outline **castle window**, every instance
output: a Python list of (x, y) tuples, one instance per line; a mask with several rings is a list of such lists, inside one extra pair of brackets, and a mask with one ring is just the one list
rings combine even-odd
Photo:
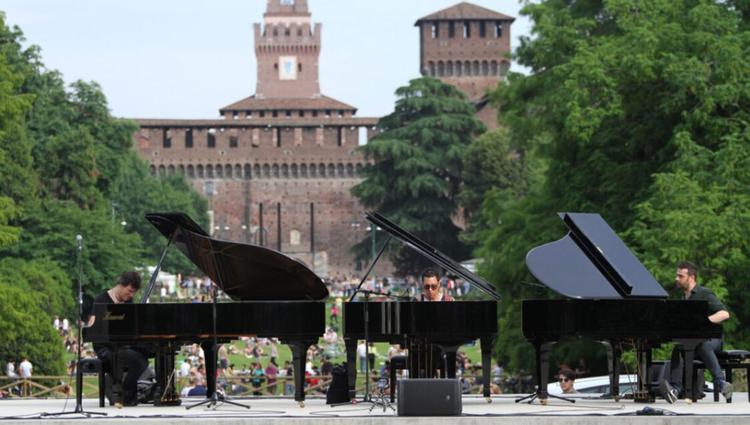
[(317, 177), (316, 166), (315, 164), (310, 164), (309, 170), (310, 172), (310, 177), (313, 178)]
[(448, 34), (449, 38), (454, 38), (455, 36), (455, 23), (454, 21), (450, 21), (448, 25)]
[(453, 63), (452, 61), (448, 61), (447, 63), (446, 61), (446, 75), (449, 76), (453, 76)]
[(281, 167), (281, 177), (284, 178), (289, 178), (289, 168), (287, 164), (282, 164)]
[(238, 146), (238, 138), (235, 136), (231, 136), (229, 139), (229, 147), (232, 148), (237, 148)]
[(469, 21), (463, 23), (463, 38), (470, 38), (471, 34), (470, 23)]
[(480, 21), (479, 24), (479, 34), (480, 38), (485, 38), (486, 36), (486, 28), (485, 23), (484, 21)]
[(185, 133), (185, 148), (192, 148), (193, 146), (193, 130), (191, 129), (187, 129)]
[(272, 177), (275, 178), (279, 178), (279, 168), (278, 164), (273, 164), (271, 168), (272, 170)]
[(260, 165), (256, 163), (256, 164), (253, 165), (252, 170), (253, 175), (251, 176), (254, 178), (260, 178), (261, 176), (261, 169)]
[(331, 111), (330, 110), (326, 110), (325, 113), (325, 118), (330, 118), (331, 115)]
[(214, 173), (213, 166), (209, 164), (210, 165), (206, 165), (205, 172), (206, 170), (206, 177), (209, 178), (214, 178)]
[(265, 178), (269, 178), (270, 176), (270, 166), (267, 164), (263, 164), (263, 169), (262, 167), (263, 173), (263, 177)]
[(444, 63), (443, 61), (439, 61), (437, 67), (437, 76), (440, 77), (444, 76)]
[(299, 117), (304, 117), (305, 115), (305, 111), (303, 110), (299, 110)]
[(166, 174), (164, 165), (160, 165), (158, 168), (158, 175), (160, 176), (164, 176)]
[(278, 117), (278, 113), (275, 109), (273, 112), (272, 110), (272, 117)]
[(287, 118), (291, 118), (292, 111), (290, 110), (286, 110), (286, 116)]
[(240, 114), (236, 111), (233, 111), (232, 117), (234, 120), (238, 119), (239, 115)]
[(301, 164), (299, 168), (300, 176), (302, 178), (307, 178), (307, 165), (305, 164)]
[(293, 178), (297, 178), (299, 177), (298, 172), (298, 168), (297, 164), (291, 164), (290, 171), (292, 179)]
[(493, 60), (490, 64), (490, 75), (495, 76), (499, 75), (498, 74), (498, 65), (497, 61)]
[(203, 166), (199, 164), (196, 169), (197, 177), (199, 178), (203, 178), (204, 176), (204, 168)]
[(498, 22), (495, 22), (495, 35), (494, 33), (495, 38), (501, 38), (502, 36), (502, 24), (500, 21), (496, 21)]
[(168, 129), (164, 129), (163, 132), (163, 148), (171, 148), (171, 135)]
[(464, 64), (464, 74), (468, 76), (472, 75), (471, 68), (471, 64), (469, 61), (465, 61)]
[(354, 166), (350, 163), (346, 165), (346, 171), (347, 177), (352, 178), (354, 177)]
[(439, 25), (437, 22), (433, 22), (431, 26), (431, 34), (433, 39), (438, 38), (439, 36)]
[(318, 111), (317, 110), (313, 110), (312, 112), (312, 116), (315, 117), (319, 116), (318, 115)]
[(187, 177), (190, 178), (195, 178), (195, 173), (194, 166), (191, 164), (190, 163), (187, 167)]
[(343, 117), (344, 111), (342, 110), (338, 110), (337, 115), (338, 119), (339, 118)]
[(300, 63), (298, 63), (298, 72), (301, 73), (302, 71), (302, 64)]
[(428, 70), (429, 68), (428, 75), (431, 76), (436, 76), (435, 63), (431, 61), (428, 63)]
[(260, 111), (259, 113), (259, 117), (262, 118), (265, 116), (265, 111)]
[(216, 146), (216, 140), (215, 129), (210, 129), (207, 133), (207, 147), (210, 148), (215, 148)]
[(215, 168), (216, 177), (219, 178), (219, 179), (224, 177), (224, 170), (222, 166), (223, 165), (217, 165)]
[(337, 146), (341, 147), (343, 145), (342, 140), (342, 127), (337, 127)]

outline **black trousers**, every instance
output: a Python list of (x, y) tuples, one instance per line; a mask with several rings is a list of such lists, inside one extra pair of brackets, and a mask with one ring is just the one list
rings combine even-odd
[(113, 395), (116, 401), (122, 401), (126, 404), (133, 404), (137, 403), (137, 383), (139, 378), (147, 368), (148, 364), (146, 356), (135, 348), (129, 347), (121, 347), (116, 353), (108, 348), (100, 348), (97, 352), (97, 356), (102, 362), (105, 369), (111, 373), (113, 384)]

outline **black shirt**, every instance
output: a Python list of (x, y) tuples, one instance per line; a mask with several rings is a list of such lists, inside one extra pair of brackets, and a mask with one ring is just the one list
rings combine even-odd
[(687, 300), (703, 300), (708, 301), (708, 315), (712, 315), (719, 311), (723, 310), (727, 310), (725, 306), (711, 290), (707, 288), (702, 286), (696, 285), (687, 298)]

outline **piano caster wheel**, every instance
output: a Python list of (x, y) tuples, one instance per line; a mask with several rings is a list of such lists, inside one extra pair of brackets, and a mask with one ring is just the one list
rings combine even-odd
[(305, 406), (305, 402), (303, 401), (299, 401), (298, 404), (300, 408), (304, 408)]
[(123, 403), (119, 402), (115, 402), (114, 407), (118, 409), (122, 409), (123, 407)]
[(548, 403), (548, 399), (540, 399), (540, 404), (546, 406)]
[(485, 397), (486, 402), (488, 403), (492, 403), (492, 401), (491, 397)]

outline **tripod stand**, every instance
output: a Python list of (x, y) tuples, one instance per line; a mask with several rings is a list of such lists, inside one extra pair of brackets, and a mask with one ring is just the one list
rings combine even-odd
[[(187, 410), (204, 405), (208, 408), (216, 409), (219, 403), (232, 405), (245, 408), (250, 409), (250, 406), (229, 400), (225, 395), (219, 395), (216, 385), (214, 384), (211, 396), (202, 401), (186, 407)], [(212, 349), (214, 365), (215, 367), (219, 360), (218, 357), (217, 319), (217, 313), (216, 306), (218, 294), (218, 288), (214, 282), (212, 285), (212, 310), (213, 344)], [(216, 379), (215, 373), (212, 373), (212, 375), (209, 379)], [(206, 373), (210, 373), (207, 367)]]
[(82, 405), (83, 378), (83, 374), (80, 369), (82, 338), (83, 316), (82, 268), (82, 244), (83, 238), (80, 234), (76, 235), (77, 247), (78, 280), (77, 318), (77, 346), (76, 361), (76, 405), (74, 411), (70, 412), (42, 413), (41, 417), (54, 416), (59, 416), (73, 414), (80, 414), (90, 418), (93, 415), (98, 415), (107, 416), (107, 413), (103, 412), (84, 411)]

